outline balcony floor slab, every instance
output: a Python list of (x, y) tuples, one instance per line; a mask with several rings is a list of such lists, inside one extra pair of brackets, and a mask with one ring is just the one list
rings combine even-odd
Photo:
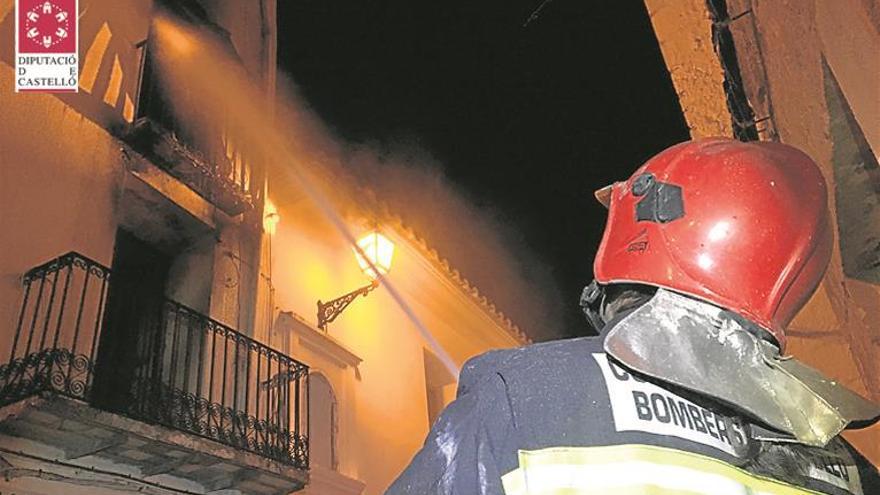
[(81, 401), (47, 393), (16, 402), (0, 409), (0, 455), (18, 453), (63, 462), (66, 466), (75, 465), (119, 474), (120, 479), (135, 483), (139, 480), (171, 486), (180, 486), (192, 493), (275, 495), (285, 494), (301, 489), (308, 481), (308, 472), (263, 457), (194, 435), (157, 425), (149, 424), (120, 415), (97, 409)]

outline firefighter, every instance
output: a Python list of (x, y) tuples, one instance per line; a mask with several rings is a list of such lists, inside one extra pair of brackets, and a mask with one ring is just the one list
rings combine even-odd
[(595, 281), (585, 289), (581, 303), (589, 320), (600, 330), (598, 336), (537, 344), (520, 349), (493, 351), (467, 361), (461, 372), (457, 396), (434, 425), (423, 447), (388, 491), (388, 495), (663, 494), (788, 494), (819, 493), (850, 495), (880, 493), (876, 471), (838, 435), (842, 430), (872, 425), (880, 416), (879, 407), (786, 354), (786, 326), (815, 291), (829, 262), (833, 242), (824, 180), (817, 166), (804, 153), (781, 143), (745, 143), (714, 137), (675, 145), (649, 160), (625, 182), (616, 183), (596, 194), (609, 209), (607, 225), (594, 264)]

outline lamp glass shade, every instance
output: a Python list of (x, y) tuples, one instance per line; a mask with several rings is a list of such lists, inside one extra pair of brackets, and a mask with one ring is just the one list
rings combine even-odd
[(379, 276), (374, 270), (370, 263), (383, 275), (387, 274), (390, 269), (394, 251), (394, 243), (378, 232), (373, 231), (360, 238), (357, 243), (364, 256), (356, 249), (354, 250), (357, 261), (362, 271), (371, 278), (375, 279)]

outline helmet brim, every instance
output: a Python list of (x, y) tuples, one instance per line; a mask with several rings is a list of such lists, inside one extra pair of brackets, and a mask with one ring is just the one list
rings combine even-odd
[(598, 202), (602, 204), (606, 209), (609, 208), (613, 188), (613, 184), (599, 189), (594, 192), (594, 196)]

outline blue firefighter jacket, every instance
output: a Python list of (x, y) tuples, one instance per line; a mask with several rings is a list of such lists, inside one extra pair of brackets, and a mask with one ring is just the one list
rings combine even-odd
[(826, 493), (836, 495), (880, 494), (877, 472), (838, 437), (823, 448), (805, 446), (707, 398), (632, 373), (605, 355), (601, 337), (588, 337), (533, 345), (519, 349), (492, 351), (467, 361), (461, 372), (457, 397), (438, 418), (420, 451), (386, 493), (390, 495), (464, 495), (709, 494), (713, 495)]

